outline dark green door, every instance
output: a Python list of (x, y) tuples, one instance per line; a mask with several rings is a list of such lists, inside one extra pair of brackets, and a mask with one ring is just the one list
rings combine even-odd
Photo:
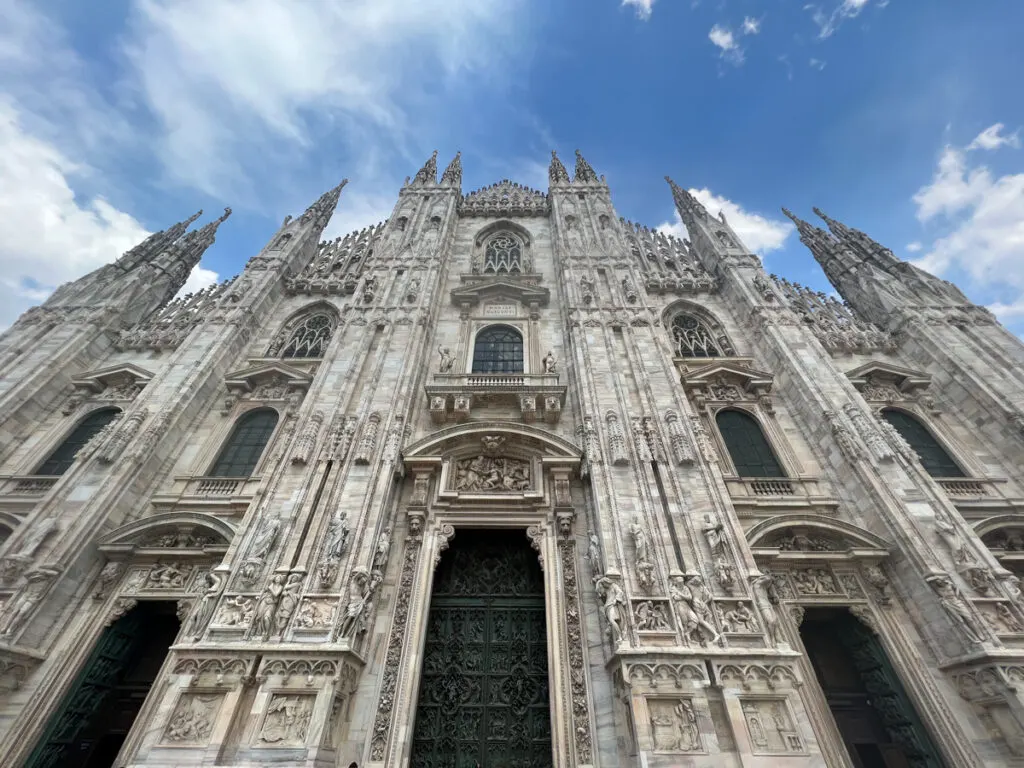
[(432, 595), (411, 763), (413, 768), (545, 768), (552, 764), (543, 575), (523, 532), (458, 531), (439, 565)]

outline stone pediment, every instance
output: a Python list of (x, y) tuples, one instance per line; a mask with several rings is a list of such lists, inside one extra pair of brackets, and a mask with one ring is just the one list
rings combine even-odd
[(926, 373), (880, 361), (872, 361), (845, 373), (855, 387), (862, 391), (873, 386), (886, 386), (893, 387), (901, 393), (912, 397), (931, 384), (931, 377)]
[(151, 516), (125, 525), (113, 531), (102, 539), (98, 548), (111, 559), (121, 559), (145, 553), (156, 555), (166, 554), (164, 550), (173, 550), (176, 556), (223, 553), (235, 535), (234, 526), (219, 518), (199, 513), (166, 513)]
[(464, 307), (476, 306), (485, 300), (496, 299), (505, 299), (519, 302), (525, 306), (547, 306), (551, 295), (548, 289), (525, 283), (508, 276), (481, 277), (473, 275), (472, 282), (450, 291), (453, 305)]
[(772, 374), (755, 369), (750, 365), (751, 361), (745, 358), (728, 358), (726, 359), (717, 359), (701, 364), (688, 364), (681, 367), (680, 371), (683, 385), (686, 389), (708, 388), (723, 382), (740, 387), (745, 392), (755, 394), (764, 394), (771, 390), (773, 378)]
[(278, 362), (270, 362), (234, 371), (226, 375), (225, 382), (228, 389), (235, 393), (253, 393), (260, 389), (280, 390), (280, 396), (275, 398), (268, 395), (266, 399), (284, 399), (288, 391), (307, 390), (313, 378), (297, 368)]
[(778, 516), (754, 525), (746, 534), (755, 557), (786, 560), (829, 559), (856, 559), (879, 560), (888, 556), (888, 544), (875, 534), (844, 521), (819, 516), (791, 514)]
[(460, 216), (547, 216), (550, 211), (550, 205), (546, 194), (506, 179), (497, 183), (477, 190), (461, 198), (458, 204), (458, 212)]
[(94, 393), (102, 392), (109, 387), (128, 386), (135, 386), (140, 388), (150, 381), (154, 375), (150, 372), (130, 363), (126, 363), (90, 371), (79, 375), (72, 378), (72, 384), (78, 389)]

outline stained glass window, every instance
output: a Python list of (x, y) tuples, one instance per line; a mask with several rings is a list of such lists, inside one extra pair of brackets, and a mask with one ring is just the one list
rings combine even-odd
[(743, 477), (786, 477), (760, 427), (754, 418), (739, 410), (725, 409), (716, 414), (716, 422), (738, 476)]
[(37, 471), (36, 475), (53, 476), (59, 476), (65, 473), (71, 466), (77, 453), (101, 430), (116, 419), (121, 411), (115, 408), (94, 411), (83, 420), (48, 458)]
[(523, 346), (523, 339), (520, 333), (511, 327), (498, 325), (489, 327), (480, 331), (477, 335), (474, 348), (473, 373), (522, 373), (524, 369)]
[(239, 419), (213, 467), (208, 474), (213, 477), (249, 477), (254, 470), (277, 424), (278, 415), (275, 410), (268, 408), (249, 411)]
[(918, 455), (925, 470), (932, 476), (941, 478), (963, 477), (964, 473), (961, 469), (921, 422), (909, 414), (899, 410), (884, 409), (881, 416), (897, 430)]

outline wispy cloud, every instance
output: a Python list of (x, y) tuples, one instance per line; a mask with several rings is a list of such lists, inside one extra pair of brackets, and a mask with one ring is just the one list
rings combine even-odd
[(827, 66), (827, 62), (813, 57), (809, 61), (809, 66), (814, 69), (821, 71)]
[[(782, 247), (794, 228), (788, 220), (773, 219), (745, 209), (738, 203), (713, 193), (708, 188), (692, 189), (688, 191), (714, 215), (724, 213), (729, 224), (743, 242), (750, 250), (763, 256)], [(689, 237), (685, 227), (677, 212), (673, 221), (664, 223), (657, 229), (681, 237)]]
[(1021, 145), (1019, 135), (1019, 130), (1009, 135), (1004, 134), (1005, 125), (1002, 123), (995, 123), (980, 133), (967, 147), (968, 150), (982, 149), (983, 150), (993, 150), (1005, 146), (1019, 149)]
[(649, 19), (651, 16), (655, 0), (622, 0), (621, 4), (623, 7), (628, 6), (634, 7), (638, 18), (645, 20)]
[(755, 35), (759, 33), (761, 29), (761, 20), (747, 16), (742, 23), (742, 32), (746, 35)]
[(742, 49), (739, 45), (732, 30), (726, 26), (721, 24), (715, 24), (711, 29), (708, 36), (709, 40), (718, 48), (720, 57), (728, 62), (737, 66), (743, 63), (744, 59), (744, 54)]
[[(840, 0), (842, 1), (829, 12), (814, 4), (805, 4), (804, 9), (810, 12), (813, 21), (818, 28), (818, 37), (822, 39), (827, 38), (834, 34), (845, 21), (855, 18), (870, 4), (871, 0)], [(880, 8), (886, 6), (887, 2), (878, 4)]]

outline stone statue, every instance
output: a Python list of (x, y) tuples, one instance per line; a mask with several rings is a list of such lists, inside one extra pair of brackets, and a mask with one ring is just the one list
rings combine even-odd
[(27, 621), (42, 598), (49, 583), (49, 578), (33, 578), (33, 574), (29, 574), (29, 581), (20, 594), (14, 599), (13, 604), (9, 612), (9, 616), (0, 637), (9, 638), (18, 632)]
[(104, 565), (98, 577), (97, 582), (96, 589), (93, 595), (93, 599), (98, 600), (104, 599), (110, 587), (121, 575), (123, 568), (123, 564), (116, 561), (110, 561)]
[(770, 645), (774, 646), (779, 644), (782, 639), (777, 615), (772, 597), (773, 586), (771, 575), (762, 574), (752, 579), (752, 585), (755, 601), (761, 614)]
[(756, 617), (751, 609), (744, 603), (738, 603), (735, 608), (725, 613), (723, 617), (723, 623), (725, 631), (731, 633), (753, 633), (757, 631)]
[(977, 625), (976, 619), (969, 605), (949, 576), (942, 573), (935, 573), (926, 577), (926, 581), (936, 593), (941, 605), (953, 622), (972, 643), (982, 643), (986, 639)]
[(37, 522), (30, 527), (20, 549), (17, 554), (20, 557), (31, 558), (36, 552), (36, 551), (47, 537), (59, 530), (59, 523), (57, 518), (52, 517)]
[(265, 520), (259, 527), (250, 547), (249, 558), (263, 562), (269, 553), (273, 545), (280, 527), (280, 519), (276, 518)]
[(556, 371), (556, 359), (552, 350), (549, 350), (542, 360), (545, 375), (546, 374), (554, 374)]
[(735, 568), (723, 555), (719, 555), (715, 558), (714, 565), (715, 577), (720, 586), (730, 595), (734, 593), (735, 583)]
[(703, 532), (707, 541), (712, 554), (717, 555), (721, 552), (724, 546), (723, 535), (723, 525), (721, 521), (715, 520), (709, 515), (705, 515), (704, 522)]
[(940, 536), (945, 542), (952, 556), (954, 563), (959, 565), (968, 562), (969, 557), (964, 540), (948, 517), (944, 514), (936, 514), (935, 523)]
[(213, 569), (204, 575), (204, 592), (196, 609), (189, 620), (184, 634), (194, 640), (202, 635), (212, 616), (219, 596), (224, 584), (224, 577)]
[(649, 543), (647, 535), (641, 526), (638, 518), (634, 518), (629, 527), (629, 531), (633, 539), (638, 562), (649, 562)]
[(284, 589), (285, 578), (284, 574), (275, 574), (260, 597), (255, 607), (252, 629), (254, 636), (267, 640), (274, 627), (274, 620), (278, 602)]
[(648, 600), (636, 604), (635, 611), (636, 628), (640, 631), (669, 631), (671, 627), (665, 614), (663, 606)]
[(886, 604), (891, 601), (890, 590), (891, 586), (880, 565), (873, 564), (865, 567), (863, 572), (866, 580), (879, 592), (879, 600), (882, 604)]
[(598, 594), (603, 600), (603, 609), (609, 625), (609, 632), (613, 645), (617, 645), (623, 640), (623, 628), (622, 624), (624, 616), (623, 610), (626, 603), (625, 595), (621, 587), (614, 581), (607, 576), (595, 577), (595, 587)]
[(440, 356), (439, 372), (443, 374), (451, 373), (454, 363), (454, 359), (448, 347), (440, 346), (438, 349)]
[[(675, 607), (684, 642), (687, 646), (694, 638), (694, 634), (699, 628), (709, 635), (712, 643), (720, 642), (720, 636), (713, 624), (708, 621), (710, 614), (710, 600), (703, 585), (703, 580), (698, 576), (691, 577), (688, 583), (683, 576), (676, 576), (671, 579), (669, 595)], [(702, 645), (707, 644), (702, 634), (696, 637)]]
[(390, 527), (386, 527), (381, 533), (378, 539), (376, 546), (372, 564), (376, 568), (383, 569), (386, 565), (390, 549), (391, 541), (391, 531)]
[(596, 533), (591, 531), (589, 535), (589, 548), (587, 554), (587, 559), (590, 564), (593, 573), (598, 574), (602, 572), (601, 553), (600, 544)]
[(355, 571), (352, 576), (347, 607), (339, 631), (339, 636), (351, 639), (358, 631), (366, 607), (370, 592), (367, 588), (367, 574), (363, 571)]
[(299, 601), (299, 596), (302, 587), (303, 573), (292, 573), (287, 577), (287, 581), (282, 590), (280, 599), (275, 618), (275, 629), (277, 635), (283, 635), (289, 621), (294, 613)]

